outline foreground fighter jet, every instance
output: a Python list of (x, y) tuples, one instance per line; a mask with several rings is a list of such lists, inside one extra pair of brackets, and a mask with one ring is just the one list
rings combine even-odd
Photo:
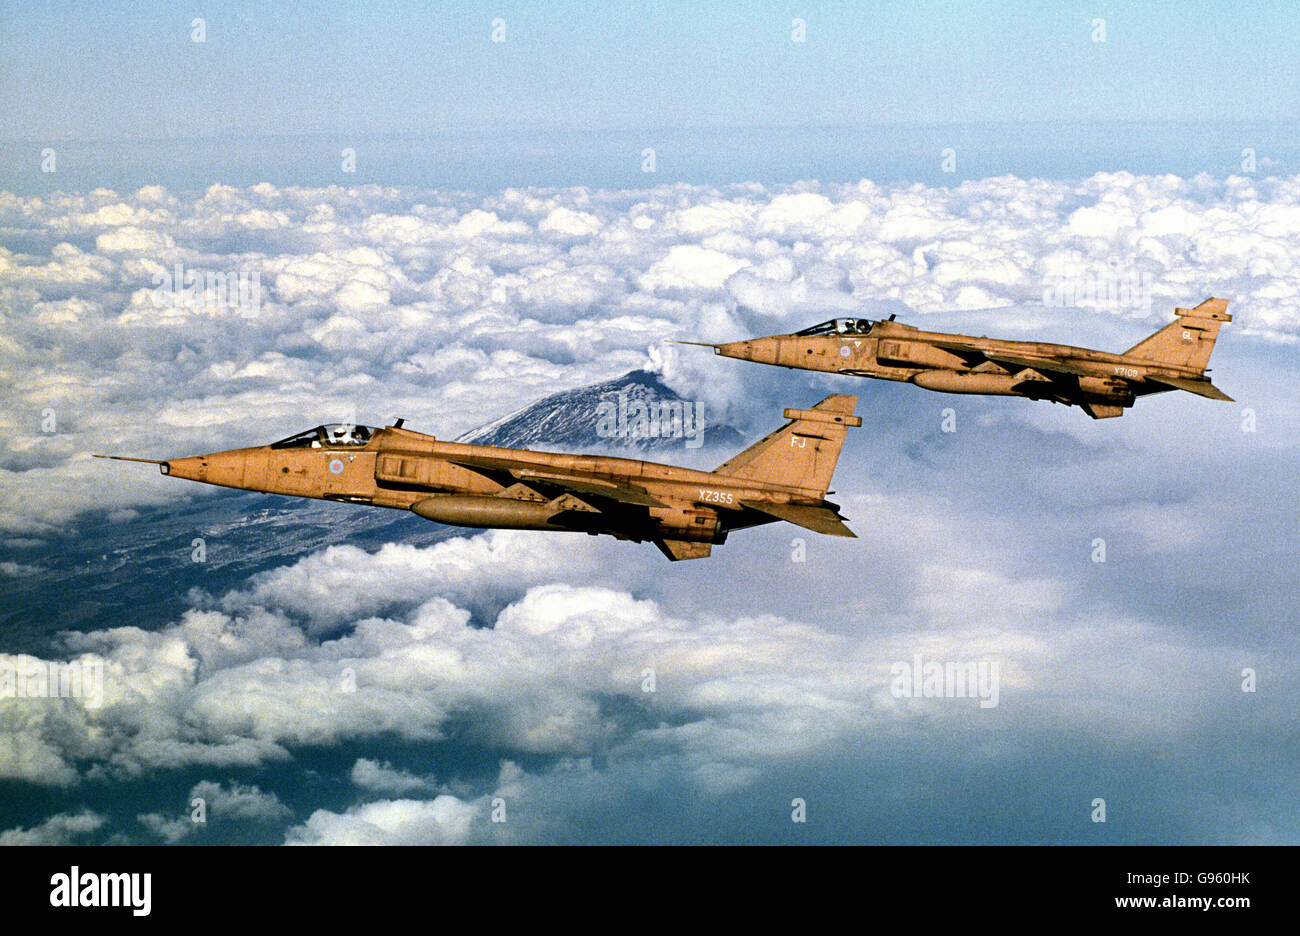
[(652, 541), (671, 560), (708, 557), (712, 545), (724, 543), (729, 531), (783, 520), (826, 535), (854, 537), (833, 503), (824, 500), (848, 427), (860, 426), (855, 396), (831, 395), (811, 409), (785, 409), (786, 424), (711, 472), (614, 457), (557, 454), (446, 442), (402, 427), (402, 420), (380, 430), (357, 425), (323, 425), (269, 445), (161, 461), (110, 456), (95, 456), (158, 464), (164, 475), (235, 488), (409, 510), (426, 519), (455, 526), (606, 533), (625, 540)]
[(992, 339), (925, 331), (889, 320), (836, 319), (790, 334), (719, 344), (680, 342), (711, 347), (720, 355), (767, 364), (908, 382), (928, 390), (955, 393), (1020, 396), (1079, 406), (1094, 419), (1119, 416), (1141, 396), (1178, 389), (1223, 402), (1232, 400), (1209, 381), (1206, 367), (1221, 324), (1233, 320), (1226, 310), (1228, 299), (1209, 298), (1193, 309), (1175, 308), (1176, 320), (1120, 355), (1057, 344)]

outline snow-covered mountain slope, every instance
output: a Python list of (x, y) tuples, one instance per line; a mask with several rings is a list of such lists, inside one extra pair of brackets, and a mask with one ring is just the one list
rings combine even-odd
[(578, 452), (602, 449), (630, 449), (644, 452), (688, 449), (737, 448), (745, 441), (735, 427), (711, 422), (705, 403), (683, 399), (661, 382), (657, 375), (641, 369), (604, 382), (556, 393), (484, 426), (462, 435), (456, 441), (475, 444)]

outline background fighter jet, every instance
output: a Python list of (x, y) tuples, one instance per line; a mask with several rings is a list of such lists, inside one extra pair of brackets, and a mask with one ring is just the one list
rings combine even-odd
[(1208, 380), (1206, 367), (1221, 324), (1233, 320), (1226, 310), (1228, 299), (1209, 298), (1193, 309), (1175, 308), (1177, 319), (1124, 353), (1114, 354), (1065, 345), (991, 339), (924, 331), (892, 320), (836, 319), (794, 333), (721, 344), (704, 344), (720, 355), (774, 365), (909, 382), (925, 389), (944, 392), (1019, 396), (1081, 406), (1094, 419), (1118, 416), (1140, 396), (1177, 389), (1217, 400), (1232, 401)]
[(733, 530), (782, 520), (828, 535), (853, 536), (834, 504), (824, 500), (847, 429), (861, 425), (854, 396), (831, 395), (810, 410), (785, 409), (786, 424), (711, 472), (620, 458), (549, 453), (447, 442), (396, 425), (380, 429), (348, 425), (321, 426), (269, 445), (163, 461), (100, 456), (159, 464), (163, 474), (222, 486), (409, 510), (435, 522), (468, 527), (582, 531), (636, 541), (652, 540), (670, 560), (703, 558)]

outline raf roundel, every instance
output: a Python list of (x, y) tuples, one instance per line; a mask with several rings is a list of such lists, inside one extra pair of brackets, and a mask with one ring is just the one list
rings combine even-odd
[(342, 473), (344, 469), (344, 464), (341, 460), (336, 458), (330, 462), (329, 469), (332, 474), (338, 475)]

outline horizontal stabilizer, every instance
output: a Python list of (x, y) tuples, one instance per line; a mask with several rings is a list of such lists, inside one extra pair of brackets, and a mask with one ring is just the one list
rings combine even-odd
[(1228, 396), (1208, 381), (1174, 377), (1164, 377), (1148, 376), (1147, 380), (1165, 385), (1214, 400), (1233, 402), (1233, 398)]
[(659, 539), (654, 541), (656, 545), (666, 557), (673, 561), (702, 558), (708, 557), (711, 552), (711, 544), (704, 542), (696, 542), (672, 539)]
[(831, 507), (788, 504), (743, 500), (740, 505), (822, 534), (845, 537), (852, 537), (856, 536), (839, 515)]
[(1115, 418), (1123, 415), (1124, 411), (1123, 406), (1102, 404), (1084, 401), (1078, 405), (1093, 419)]

